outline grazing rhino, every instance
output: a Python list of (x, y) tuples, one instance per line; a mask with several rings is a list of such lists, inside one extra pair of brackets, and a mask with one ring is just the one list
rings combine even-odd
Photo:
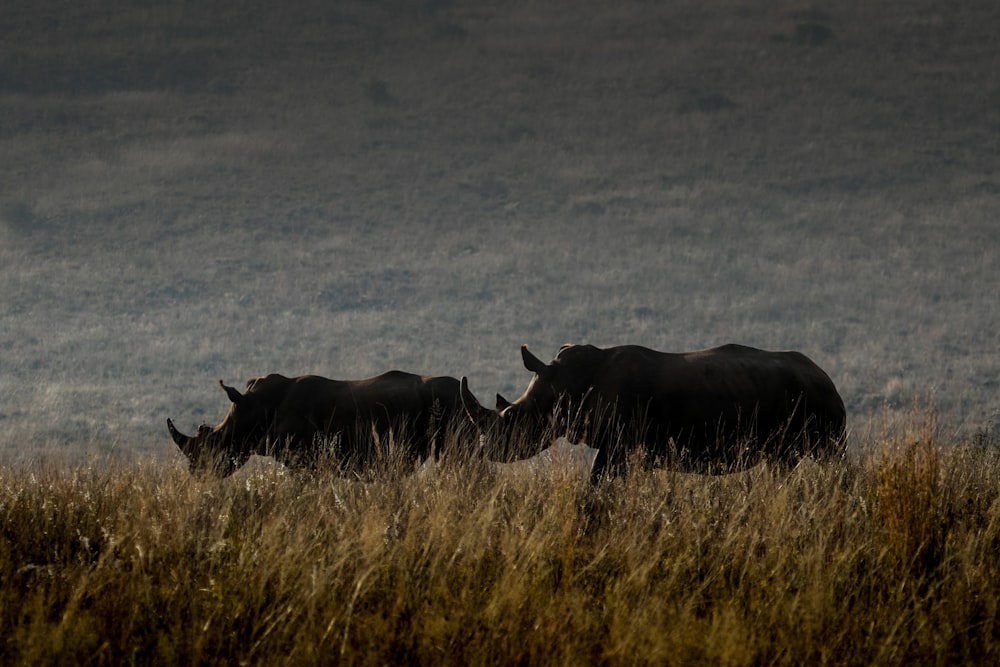
[(493, 440), (492, 459), (516, 460), (537, 454), (552, 438), (565, 434), (574, 442), (583, 441), (598, 450), (590, 478), (595, 482), (606, 473), (617, 474), (632, 450), (642, 447), (648, 464), (657, 463), (678, 471), (712, 473), (732, 472), (750, 467), (765, 459), (792, 466), (801, 456), (834, 454), (843, 448), (846, 418), (845, 405), (828, 375), (804, 355), (795, 351), (771, 352), (733, 344), (691, 353), (662, 353), (638, 346), (622, 346), (603, 349), (588, 345), (564, 345), (549, 365), (534, 356), (524, 344), (521, 349), (524, 366), (535, 374), (523, 395), (511, 403), (498, 394), (496, 411), (484, 408), (469, 390), (467, 378), (462, 379), (462, 400), (470, 420)]
[(291, 378), (276, 374), (250, 379), (244, 394), (218, 380), (233, 405), (224, 419), (217, 427), (201, 426), (196, 437), (180, 433), (169, 418), (167, 424), (171, 437), (188, 459), (191, 472), (209, 471), (221, 477), (229, 476), (253, 455), (273, 456), (282, 463), (294, 467), (315, 467), (323, 454), (328, 453), (348, 470), (363, 469), (373, 463), (377, 455), (376, 440), (385, 445), (391, 438), (402, 450), (405, 462), (413, 464), (428, 457), (442, 441), (449, 425), (465, 422), (458, 379), (450, 377), (426, 377), (398, 371), (391, 371), (371, 378), (351, 381), (338, 381), (312, 375)]

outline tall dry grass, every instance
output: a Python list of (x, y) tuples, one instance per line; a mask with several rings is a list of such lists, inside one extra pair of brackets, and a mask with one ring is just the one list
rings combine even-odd
[(470, 664), (898, 664), (995, 663), (1000, 656), (1000, 484), (1000, 460), (992, 437), (966, 443), (943, 443), (930, 419), (872, 437), (860, 459), (836, 465), (803, 464), (789, 474), (762, 466), (740, 475), (710, 477), (638, 470), (590, 489), (573, 466), (497, 470), (460, 460), (389, 481), (360, 482), (328, 475), (302, 476), (262, 464), (221, 482), (191, 478), (182, 466), (161, 464), (0, 469), (0, 662), (29, 664), (136, 663), (379, 664), (404, 662)]

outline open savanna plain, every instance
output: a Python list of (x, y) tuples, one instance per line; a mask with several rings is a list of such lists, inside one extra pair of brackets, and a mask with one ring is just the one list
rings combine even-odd
[(995, 664), (1000, 657), (1000, 458), (995, 440), (979, 439), (946, 447), (935, 438), (932, 415), (870, 442), (877, 453), (823, 465), (808, 461), (789, 472), (759, 466), (743, 473), (713, 477), (637, 469), (592, 488), (569, 459), (548, 466), (498, 469), (471, 461), (442, 459), (438, 466), (405, 476), (388, 461), (366, 482), (325, 474), (302, 476), (263, 465), (223, 481), (196, 480), (176, 467), (86, 465), (41, 469), (28, 474), (0, 471), (0, 657), (7, 664), (562, 664), (864, 665)]
[[(996, 2), (808, 3), (482, 0), (192, 3), (13, 1), (0, 4), (0, 660), (13, 663), (509, 663), (922, 664), (997, 661), (1000, 320), (1000, 56)], [(829, 373), (848, 407), (848, 456), (842, 461), (710, 478), (641, 469), (591, 488), (566, 447), (536, 465), (484, 466), (460, 458), (404, 476), (390, 462), (364, 480), (295, 475), (259, 459), (228, 481), (192, 478), (165, 430), (168, 416), (186, 433), (221, 420), (229, 403), (217, 386), (272, 372), (359, 379), (391, 369), (467, 377), (480, 399), (517, 396), (529, 380), (517, 353), (522, 342), (547, 361), (563, 342), (641, 345), (675, 353), (729, 342), (803, 352)]]

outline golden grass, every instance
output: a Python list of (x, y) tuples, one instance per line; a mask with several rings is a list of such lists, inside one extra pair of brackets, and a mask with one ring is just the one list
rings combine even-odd
[(0, 470), (0, 661), (5, 663), (378, 664), (405, 662), (471, 664), (925, 664), (995, 662), (1000, 656), (1000, 483), (1000, 458), (994, 445), (942, 443), (930, 418), (916, 428), (902, 428), (873, 438), (859, 459), (833, 466), (806, 462), (788, 474), (762, 466), (743, 474), (715, 477), (637, 471), (590, 489), (572, 468), (496, 470), (459, 461), (388, 481), (359, 482), (327, 475), (303, 476), (261, 464), (223, 482), (194, 479), (180, 466), (156, 464)]

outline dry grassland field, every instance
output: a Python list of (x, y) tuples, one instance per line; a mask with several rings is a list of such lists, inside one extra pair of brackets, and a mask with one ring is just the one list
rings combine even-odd
[[(330, 663), (617, 664), (886, 664), (996, 662), (1000, 648), (1000, 470), (996, 449), (1000, 395), (1000, 9), (993, 0), (816, 3), (470, 0), (266, 3), (12, 2), (0, 11), (0, 662)], [(520, 343), (548, 361), (564, 342), (639, 345), (676, 353), (730, 342), (803, 352), (828, 372), (847, 404), (851, 456), (829, 467), (809, 462), (787, 474), (764, 467), (720, 479), (644, 470), (590, 489), (573, 463), (483, 469), (458, 465), (374, 481), (300, 477), (259, 460), (227, 481), (191, 478), (165, 427), (169, 416), (186, 432), (220, 420), (230, 404), (218, 386), (270, 372), (359, 379), (391, 369), (468, 378), (482, 400), (520, 395), (531, 375), (520, 365)]]

